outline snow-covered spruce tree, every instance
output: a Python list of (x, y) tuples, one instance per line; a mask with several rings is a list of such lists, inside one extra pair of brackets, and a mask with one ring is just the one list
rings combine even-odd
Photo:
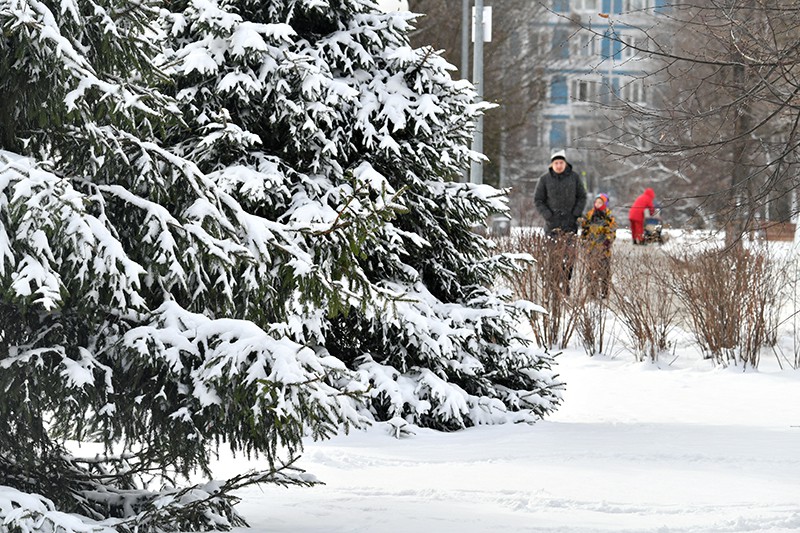
[[(469, 84), (453, 81), (444, 60), (430, 49), (411, 50), (406, 35), (410, 28), (408, 15), (381, 15), (366, 0), (220, 0), (173, 4), (168, 26), (175, 43), (169, 59), (178, 81), (175, 95), (191, 128), (176, 130), (172, 140), (177, 151), (193, 161), (254, 215), (297, 228), (295, 243), (309, 254), (313, 272), (335, 289), (324, 304), (308, 301), (304, 276), (275, 275), (289, 268), (278, 256), (268, 277), (271, 298), (243, 311), (253, 320), (290, 324), (284, 332), (297, 342), (344, 362), (356, 375), (343, 375), (338, 386), (364, 392), (372, 415), (379, 419), (398, 417), (443, 430), (513, 420), (535, 420), (557, 406), (559, 384), (550, 370), (551, 360), (516, 335), (517, 322), (532, 306), (512, 301), (491, 287), (512, 265), (508, 258), (490, 255), (491, 243), (473, 231), (489, 214), (507, 209), (502, 194), (489, 187), (454, 182), (472, 157), (468, 148), (475, 117), (482, 111)], [(380, 224), (371, 224), (386, 206), (401, 206), (402, 212)], [(357, 238), (334, 230), (350, 226), (362, 227)]]
[[(228, 527), (242, 522), (231, 510), (230, 490), (255, 480), (302, 484), (306, 479), (280, 462), (281, 449), (291, 461), (303, 434), (325, 435), (344, 424), (358, 424), (364, 415), (399, 416), (444, 429), (511, 419), (534, 420), (555, 406), (558, 386), (544, 358), (515, 338), (515, 319), (528, 306), (510, 303), (489, 288), (510, 262), (488, 255), (488, 243), (470, 230), (489, 213), (505, 207), (496, 190), (448, 182), (467, 163), (469, 129), (477, 112), (469, 86), (452, 83), (439, 56), (407, 47), (403, 17), (375, 15), (360, 2), (171, 3), (167, 19), (174, 45), (155, 60), (163, 35), (154, 23), (155, 7), (145, 2), (104, 4), (85, 0), (33, 2), (0, 0), (0, 102), (3, 125), (0, 158), (0, 387), (0, 520), (11, 531), (176, 530)], [(207, 473), (210, 457), (221, 442), (239, 452), (265, 454), (271, 468), (224, 482), (179, 488), (172, 482), (198, 469)], [(97, 456), (76, 457), (66, 440), (101, 443)], [(153, 89), (177, 87), (172, 98)]]
[[(308, 478), (290, 466), (304, 434), (325, 435), (346, 424), (359, 424), (358, 404), (339, 383), (352, 379), (343, 363), (289, 337), (299, 315), (280, 311), (280, 298), (325, 312), (334, 290), (318, 272), (298, 235), (317, 231), (313, 225), (287, 224), (249, 211), (193, 162), (162, 147), (165, 133), (184, 127), (174, 100), (152, 88), (168, 83), (163, 71), (153, 67), (162, 49), (161, 12), (148, 2), (98, 2), (91, 0), (0, 0), (0, 227), (0, 511), (0, 528), (5, 531), (161, 531), (222, 528), (244, 523), (233, 511), (231, 490), (251, 482), (308, 483)], [(265, 471), (246, 474), (230, 480), (180, 488), (176, 482), (197, 471), (209, 474), (209, 462), (221, 442), (238, 452), (264, 454), (270, 462)], [(356, 225), (336, 224), (328, 232), (353, 243), (392, 206), (377, 206), (374, 218)], [(340, 264), (337, 270), (348, 279), (348, 265)], [(66, 447), (69, 441), (97, 446)]]

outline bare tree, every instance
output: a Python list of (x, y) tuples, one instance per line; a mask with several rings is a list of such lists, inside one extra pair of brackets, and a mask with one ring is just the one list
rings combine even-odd
[[(616, 39), (620, 46), (634, 48), (638, 57), (646, 59), (644, 80), (657, 94), (644, 107), (619, 99), (607, 104), (626, 116), (611, 130), (614, 139), (603, 147), (610, 155), (625, 159), (634, 158), (682, 179), (684, 186), (672, 189), (670, 201), (691, 199), (697, 214), (714, 227), (725, 228), (731, 243), (762, 216), (784, 221), (797, 210), (791, 200), (797, 187), (798, 133), (800, 94), (800, 9), (794, 0), (694, 0), (652, 9), (648, 18), (636, 13), (636, 21), (647, 21), (639, 28), (647, 39), (635, 42)], [(627, 24), (634, 14), (609, 15), (611, 26)], [(582, 31), (599, 33), (588, 24), (583, 24)]]

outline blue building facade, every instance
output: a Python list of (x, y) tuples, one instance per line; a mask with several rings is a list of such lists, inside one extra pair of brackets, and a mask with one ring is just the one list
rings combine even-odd
[[(646, 60), (635, 48), (647, 48), (647, 34), (640, 28), (649, 26), (648, 22), (666, 5), (666, 0), (551, 0), (552, 13), (547, 20), (532, 22), (530, 29), (532, 40), (550, 47), (549, 61), (545, 71), (547, 94), (537, 138), (532, 141), (543, 150), (557, 148), (580, 150), (596, 139), (597, 120), (596, 109), (601, 106), (620, 104), (645, 105), (651, 95), (641, 62)], [(580, 30), (583, 25), (590, 30)]]

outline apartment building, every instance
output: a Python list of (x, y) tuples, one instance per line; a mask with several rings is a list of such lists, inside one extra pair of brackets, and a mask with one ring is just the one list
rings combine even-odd
[(531, 172), (531, 167), (544, 171), (552, 149), (566, 148), (570, 160), (583, 176), (590, 191), (609, 191), (609, 185), (601, 181), (610, 174), (609, 163), (596, 148), (614, 138), (616, 133), (609, 126), (623, 114), (617, 112), (626, 106), (646, 107), (649, 99), (653, 97), (652, 80), (646, 77), (645, 65), (648, 34), (655, 29), (660, 10), (665, 8), (666, 0), (551, 0), (548, 9), (521, 23), (520, 35), (509, 41), (511, 47), (530, 58), (528, 66), (540, 81), (542, 105), (526, 121), (526, 130), (519, 141), (522, 147), (502, 170), (501, 182), (514, 188), (512, 202), (516, 217), (531, 212), (529, 199), (533, 182), (540, 172)]
[(536, 49), (549, 48), (549, 60), (544, 70), (548, 91), (545, 105), (541, 113), (542, 124), (534, 141), (540, 147), (569, 147), (578, 149), (593, 141), (602, 125), (598, 123), (596, 112), (599, 106), (646, 105), (649, 95), (648, 86), (642, 62), (647, 60), (637, 49), (647, 49), (647, 33), (665, 0), (552, 0), (552, 10), (547, 20), (532, 21), (529, 28), (531, 43)]

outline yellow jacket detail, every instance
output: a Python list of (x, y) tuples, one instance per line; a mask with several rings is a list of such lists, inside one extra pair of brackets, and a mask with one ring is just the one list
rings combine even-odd
[(586, 215), (581, 224), (581, 232), (580, 236), (581, 242), (588, 246), (589, 250), (601, 249), (605, 255), (610, 257), (611, 253), (611, 245), (615, 239), (617, 226), (615, 218), (609, 209), (599, 210), (592, 208)]

